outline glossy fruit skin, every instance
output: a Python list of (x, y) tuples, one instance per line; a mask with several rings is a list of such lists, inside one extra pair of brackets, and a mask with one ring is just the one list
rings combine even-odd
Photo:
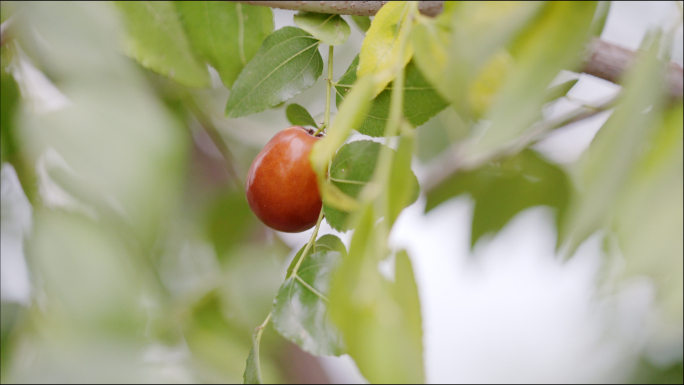
[(292, 126), (276, 134), (259, 153), (251, 165), (248, 174), (246, 186), (246, 193), (248, 202), (255, 215), (266, 225), (276, 230), (284, 232), (300, 232), (313, 227), (316, 223), (321, 209), (322, 203), (317, 183), (317, 178), (310, 164), (309, 155), (313, 146), (320, 138), (312, 135), (313, 131), (307, 130), (300, 126)]

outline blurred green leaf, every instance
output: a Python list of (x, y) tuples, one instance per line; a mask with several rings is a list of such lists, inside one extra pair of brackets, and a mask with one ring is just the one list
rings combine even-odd
[[(580, 63), (581, 55), (587, 41), (589, 29), (596, 7), (596, 2), (552, 2), (547, 5), (534, 23), (523, 29), (526, 23), (516, 26), (523, 32), (510, 50), (515, 59), (515, 66), (510, 72), (485, 117), (491, 124), (481, 138), (469, 151), (475, 153), (491, 150), (506, 143), (522, 134), (540, 115), (541, 108), (545, 100), (547, 87), (561, 69), (573, 70)], [(493, 41), (492, 48), (495, 43), (499, 44), (505, 41)], [(525, 21), (534, 14), (530, 13)]]
[(326, 14), (310, 12), (298, 12), (294, 17), (294, 23), (300, 28), (308, 32), (322, 42), (332, 46), (344, 44), (349, 36), (351, 32), (350, 28), (346, 21), (339, 15), (333, 14)]
[(682, 126), (684, 128), (683, 109), (680, 104), (667, 112), (662, 123), (653, 128), (646, 148), (636, 154), (638, 158), (624, 185), (616, 192), (620, 196), (615, 207), (614, 227), (617, 233), (620, 247), (626, 261), (625, 272), (626, 276), (647, 275), (653, 278), (658, 290), (657, 297), (668, 320), (675, 325), (682, 323), (684, 297), (684, 247), (681, 236), (684, 232), (684, 203), (682, 199), (684, 192), (684, 163)]
[(352, 15), (351, 17), (355, 24), (364, 34), (367, 32), (371, 25), (371, 21), (369, 16), (360, 16)]
[(451, 101), (459, 113), (467, 117), (471, 114), (468, 100), (471, 84), (482, 75), (482, 71), (489, 72), (485, 77), (501, 78), (500, 72), (505, 73), (504, 69), (495, 65), (485, 66), (491, 59), (492, 55), (500, 53), (518, 36), (545, 6), (544, 2), (463, 2), (455, 5), (447, 12), (436, 19), (423, 18), (413, 33), (413, 42), (416, 49), (416, 62), (420, 69), (445, 99)]
[[(448, 105), (424, 79), (412, 62), (406, 66), (405, 81), (405, 88), (403, 108), (403, 116), (415, 127), (422, 125)], [(374, 99), (366, 118), (361, 125), (354, 128), (362, 134), (377, 137), (383, 137), (389, 113), (392, 86), (391, 84)], [(336, 93), (336, 102), (338, 107), (348, 94), (350, 87), (356, 80), (356, 70), (358, 66), (359, 55), (352, 62), (344, 75), (338, 81), (339, 85), (335, 85)]]
[(569, 179), (563, 170), (547, 162), (531, 150), (526, 150), (511, 158), (490, 164), (475, 170), (459, 172), (432, 190), (427, 192), (426, 212), (453, 197), (467, 192), (475, 202), (471, 234), (471, 245), (475, 245), (478, 239), (486, 234), (498, 232), (518, 213), (526, 208), (541, 205), (549, 205), (557, 211), (557, 222), (562, 219), (569, 203), (572, 186)]
[(310, 155), (311, 164), (317, 176), (319, 189), (324, 203), (339, 210), (353, 211), (358, 208), (358, 202), (348, 195), (343, 193), (336, 185), (327, 181), (326, 176), (330, 159), (332, 159), (340, 146), (346, 141), (353, 127), (358, 127), (362, 122), (369, 107), (374, 83), (370, 77), (364, 77), (358, 79), (348, 97), (339, 108), (337, 116), (326, 133), (326, 137), (315, 143)]
[(452, 107), (447, 107), (434, 117), (424, 124), (416, 129), (417, 138), (416, 151), (418, 158), (423, 162), (427, 162), (434, 159), (450, 146), (451, 144), (466, 138), (470, 131), (470, 128), (455, 111)]
[(391, 226), (404, 208), (415, 202), (418, 198), (420, 191), (417, 179), (411, 169), (411, 162), (413, 157), (415, 132), (411, 132), (401, 135), (396, 153), (393, 160), (388, 189), (388, 196), (389, 214), (388, 223)]
[(589, 32), (590, 36), (600, 37), (605, 26), (612, 2), (610, 1), (599, 1), (594, 16)]
[(319, 127), (313, 118), (305, 108), (298, 104), (293, 103), (288, 105), (286, 109), (286, 115), (289, 122), (294, 125), (305, 126), (311, 126), (317, 128)]
[[(330, 169), (330, 181), (344, 193), (354, 198), (358, 196), (366, 184), (372, 178), (382, 144), (371, 141), (355, 141), (342, 146), (333, 159)], [(349, 213), (337, 209), (324, 202), (323, 209), (326, 220), (334, 229), (345, 232), (350, 229), (348, 221)], [(408, 170), (402, 168), (402, 176), (395, 175), (394, 183), (405, 182), (411, 184), (411, 198), (417, 194), (417, 180), (409, 167)], [(399, 204), (401, 199), (397, 199), (393, 204)], [(408, 163), (410, 166), (410, 154)]]
[(211, 81), (207, 67), (196, 58), (191, 48), (190, 44), (173, 3), (168, 1), (150, 2), (122, 2), (116, 1), (117, 5), (122, 12), (127, 32), (126, 47), (126, 52), (145, 67), (172, 79), (185, 86), (202, 88), (211, 86)]
[(255, 6), (236, 2), (218, 1), (180, 1), (175, 3), (178, 10), (180, 19), (184, 26), (190, 40), (190, 44), (198, 54), (217, 70), (225, 86), (230, 88), (242, 69), (254, 56), (266, 37), (273, 32), (273, 13), (269, 7)]
[(577, 82), (578, 82), (579, 78), (577, 79), (572, 79), (547, 89), (545, 98), (544, 103), (548, 103), (564, 96), (572, 89)]
[(403, 57), (398, 57), (401, 45), (406, 41), (408, 28), (411, 22), (409, 15), (414, 10), (410, 3), (405, 1), (396, 1), (384, 4), (381, 9), (377, 12), (362, 44), (357, 72), (358, 78), (370, 73), (374, 75), (375, 86), (373, 96), (377, 96), (396, 76), (398, 61), (403, 67), (409, 62), (413, 54), (412, 44), (407, 44), (403, 51)]
[(654, 124), (660, 113), (663, 100), (662, 65), (657, 58), (657, 47), (651, 47), (625, 76), (622, 99), (609, 119), (599, 131), (577, 165), (580, 171), (577, 180), (579, 194), (574, 197), (567, 218), (563, 223), (559, 238), (568, 245), (570, 256), (584, 240), (601, 227), (608, 227), (615, 204), (615, 199), (623, 189), (626, 181), (634, 169), (639, 152), (643, 149)]
[[(341, 253), (343, 257), (347, 255), (346, 248), (342, 242), (336, 235), (326, 234), (319, 238), (312, 246), (308, 252), (307, 256), (319, 251), (336, 251)], [(286, 277), (289, 278), (295, 266), (301, 257), (306, 245), (304, 245), (300, 249), (291, 262), (288, 268)]]
[[(0, 124), (0, 161), (4, 162), (14, 155), (16, 151), (12, 133), (14, 125), (17, 110), (20, 105), (20, 95), (18, 86), (13, 77), (2, 68), (0, 71)], [(6, 52), (4, 47), (2, 50), (4, 60)]]
[(216, 249), (217, 256), (221, 258), (225, 257), (229, 250), (236, 246), (240, 241), (244, 240), (249, 231), (253, 230), (257, 222), (249, 207), (244, 192), (230, 194), (228, 193), (221, 194), (207, 209), (206, 226), (206, 234), (210, 238)]
[(382, 255), (378, 255), (380, 240), (374, 228), (375, 218), (371, 204), (367, 205), (361, 213), (352, 242), (348, 258), (344, 259), (334, 275), (331, 287), (329, 309), (333, 320), (342, 332), (349, 354), (355, 361), (361, 373), (370, 383), (421, 383), (425, 381), (424, 374), (421, 317), (417, 289), (410, 262), (405, 252), (396, 253), (394, 282), (387, 281), (379, 272), (377, 264)]
[(676, 362), (673, 364), (665, 366), (661, 365), (655, 365), (647, 359), (642, 357), (637, 364), (635, 372), (628, 383), (633, 384), (682, 384), (684, 376), (683, 373), (684, 366), (682, 361)]
[(297, 272), (286, 279), (278, 292), (273, 305), (273, 316), (274, 328), (284, 337), (297, 344), (304, 350), (315, 355), (333, 355), (338, 356), (344, 352), (343, 344), (339, 333), (329, 320), (327, 308), (329, 301), (327, 297), (332, 273), (343, 258), (343, 254), (335, 250), (325, 250), (320, 246), (317, 251), (307, 256), (302, 262)]
[(323, 70), (323, 61), (318, 49), (320, 42), (304, 30), (293, 27), (283, 27), (267, 37), (262, 46), (251, 61), (244, 68), (233, 85), (227, 104), (225, 112), (229, 118), (236, 118), (263, 111), (270, 107), (289, 99), (314, 85)]

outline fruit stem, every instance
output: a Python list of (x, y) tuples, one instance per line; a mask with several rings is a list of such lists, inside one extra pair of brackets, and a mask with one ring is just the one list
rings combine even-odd
[(311, 248), (315, 242), (323, 217), (323, 207), (321, 209), (318, 219), (311, 237), (308, 242), (299, 260), (293, 269), (291, 276), (296, 276), (299, 268), (301, 264), (306, 257), (308, 252)]
[(328, 72), (326, 88), (326, 99), (325, 114), (324, 123), (321, 129), (325, 127), (330, 127), (330, 112), (331, 94), (333, 71), (333, 56), (334, 46), (329, 46), (328, 59)]

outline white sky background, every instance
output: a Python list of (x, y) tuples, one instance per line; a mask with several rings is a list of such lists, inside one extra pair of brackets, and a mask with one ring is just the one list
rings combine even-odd
[[(422, 307), (427, 382), (436, 383), (477, 382), (610, 382), (627, 380), (614, 376), (635, 360), (655, 325), (648, 315), (653, 305), (654, 292), (649, 282), (638, 279), (609, 296), (597, 286), (603, 258), (599, 237), (590, 238), (569, 262), (564, 263), (555, 258), (555, 227), (552, 211), (541, 206), (521, 212), (492, 240), (478, 243), (473, 256), (469, 249), (472, 202), (466, 197), (457, 197), (424, 215), (425, 200), (423, 196), (401, 214), (391, 235), (392, 246), (408, 249), (415, 270)], [(670, 27), (680, 14), (674, 2), (613, 2), (602, 39), (636, 50), (647, 30), (654, 26)], [(535, 147), (557, 163), (568, 164), (576, 160), (609, 115), (601, 114), (586, 121), (558, 131)], [(569, 95), (574, 99), (591, 104), (615, 93), (620, 87), (583, 74)], [(322, 357), (321, 361), (335, 382), (365, 382), (348, 356), (340, 358)], [(335, 48), (334, 79), (340, 78), (360, 48), (364, 36), (352, 25), (352, 34), (345, 45)], [(320, 81), (315, 86), (290, 101), (304, 106), (314, 115), (324, 110), (324, 82)], [(298, 234), (278, 234), (296, 250), (308, 241), (311, 231)], [(276, 29), (293, 24), (294, 11), (275, 10)], [(682, 64), (682, 30), (679, 26), (672, 60)], [(578, 105), (569, 101), (557, 104), (551, 114), (560, 114)], [(320, 234), (333, 233), (340, 236), (348, 246), (352, 233), (339, 234), (324, 223)], [(420, 180), (422, 167), (414, 162), (413, 168)], [(327, 46), (320, 51), (327, 62)], [(681, 350), (681, 342), (673, 344)]]
[[(655, 325), (648, 315), (653, 305), (653, 289), (647, 281), (639, 280), (610, 295), (596, 285), (601, 269), (602, 256), (598, 237), (590, 238), (570, 262), (562, 263), (554, 255), (555, 236), (553, 216), (550, 209), (539, 207), (520, 212), (494, 239), (479, 242), (472, 256), (469, 247), (472, 201), (463, 196), (451, 200), (424, 215), (424, 196), (401, 214), (391, 235), (392, 246), (408, 250), (415, 270), (422, 307), (427, 382), (612, 382), (626, 379), (613, 377), (616, 370), (633, 362)], [(654, 26), (671, 26), (680, 13), (673, 2), (614, 2), (602, 39), (636, 50), (648, 28)], [(578, 158), (608, 116), (602, 114), (587, 121), (556, 132), (534, 148), (558, 163), (569, 164)], [(21, 229), (2, 228), (2, 299), (21, 302), (29, 298), (24, 258), (8, 258), (20, 245)], [(263, 146), (285, 121), (283, 108), (279, 108), (218, 125), (256, 146)], [(583, 75), (569, 96), (576, 100), (591, 103), (617, 92), (618, 86)], [(364, 382), (351, 359), (346, 356), (340, 358), (324, 357), (320, 359), (334, 383)], [(352, 34), (345, 45), (335, 48), (334, 79), (341, 77), (360, 48), (364, 36), (352, 25)], [(315, 86), (289, 101), (303, 105), (315, 116), (325, 110), (325, 73)], [(277, 234), (296, 251), (308, 241), (311, 231), (297, 234)], [(275, 29), (292, 24), (293, 11), (275, 10)], [(675, 42), (674, 60), (682, 64), (682, 30), (680, 25)], [(336, 233), (324, 221), (320, 234), (335, 233), (349, 245), (351, 234)], [(556, 105), (551, 114), (561, 113), (577, 105), (569, 101)], [(3, 200), (13, 193), (7, 183), (3, 183)], [(420, 180), (423, 175), (421, 164), (414, 163), (413, 168)], [(16, 177), (3, 168), (3, 182)], [(327, 46), (322, 46), (321, 54), (327, 62)], [(680, 339), (675, 345), (681, 358)], [(247, 124), (255, 129), (243, 130)]]

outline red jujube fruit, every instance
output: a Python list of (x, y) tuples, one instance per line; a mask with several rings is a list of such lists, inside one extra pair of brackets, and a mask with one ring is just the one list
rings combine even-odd
[(317, 183), (317, 178), (310, 164), (309, 155), (314, 143), (321, 138), (313, 136), (313, 130), (307, 130), (300, 126), (292, 126), (280, 132), (273, 137), (260, 152), (254, 160), (249, 169), (246, 186), (246, 196), (251, 209), (264, 224), (276, 230), (286, 232), (300, 232), (313, 227), (316, 223), (321, 209), (322, 203)]

